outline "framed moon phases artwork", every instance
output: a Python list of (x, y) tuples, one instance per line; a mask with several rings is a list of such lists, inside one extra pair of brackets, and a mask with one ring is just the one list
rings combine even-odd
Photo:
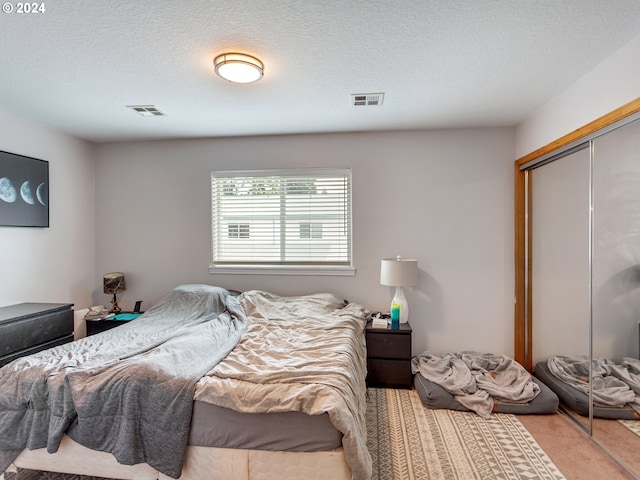
[(0, 151), (0, 226), (49, 227), (49, 162), (12, 153)]

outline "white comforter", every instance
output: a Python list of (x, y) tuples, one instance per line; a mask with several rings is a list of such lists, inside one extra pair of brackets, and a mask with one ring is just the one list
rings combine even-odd
[(312, 415), (327, 413), (335, 427), (342, 432), (345, 457), (355, 480), (369, 480), (372, 470), (371, 459), (366, 446), (366, 385), (366, 351), (364, 333), (366, 310), (358, 304), (345, 304), (344, 300), (332, 294), (319, 294), (296, 297), (283, 297), (260, 291), (248, 291), (239, 296), (239, 300), (250, 322), (248, 330), (240, 342), (226, 358), (199, 381), (196, 387), (196, 400), (243, 412), (260, 413), (299, 411)]

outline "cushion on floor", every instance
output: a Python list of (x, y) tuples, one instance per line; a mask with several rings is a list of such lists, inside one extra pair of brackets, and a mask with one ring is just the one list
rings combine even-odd
[[(522, 404), (497, 401), (494, 402), (494, 412), (500, 413), (521, 414), (549, 414), (557, 412), (559, 400), (555, 393), (543, 383), (534, 377), (533, 381), (537, 383), (540, 387), (541, 391), (532, 401)], [(454, 396), (445, 390), (439, 385), (428, 380), (419, 373), (414, 377), (414, 385), (423, 405), (428, 408), (435, 409), (446, 409), (462, 411), (471, 411), (455, 400)]]
[[(582, 416), (589, 416), (589, 398), (587, 394), (580, 391), (564, 382), (550, 372), (546, 361), (537, 363), (534, 369), (534, 375), (551, 389), (567, 407)], [(637, 419), (634, 411), (630, 406), (618, 407), (594, 406), (593, 416), (597, 418), (614, 419)]]

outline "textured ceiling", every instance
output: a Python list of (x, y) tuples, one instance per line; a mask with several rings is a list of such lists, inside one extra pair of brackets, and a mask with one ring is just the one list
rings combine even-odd
[[(189, 137), (515, 125), (640, 33), (640, 0), (335, 0), (120, 1), (45, 0), (46, 12), (36, 14), (0, 13), (0, 109), (92, 141)], [(255, 84), (235, 85), (221, 80), (213, 72), (212, 57), (226, 51), (248, 52), (265, 62), (265, 77)], [(377, 107), (351, 107), (351, 93), (385, 92), (384, 105)], [(168, 116), (147, 118), (137, 115), (124, 106), (154, 104)]]

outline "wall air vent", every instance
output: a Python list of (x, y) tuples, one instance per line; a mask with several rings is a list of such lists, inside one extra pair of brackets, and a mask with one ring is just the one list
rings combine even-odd
[(364, 94), (351, 94), (352, 104), (354, 106), (379, 106), (383, 104), (384, 93), (366, 93)]
[(147, 117), (166, 116), (166, 114), (159, 110), (158, 110), (156, 106), (152, 105), (131, 105), (125, 107), (135, 112), (142, 116)]

